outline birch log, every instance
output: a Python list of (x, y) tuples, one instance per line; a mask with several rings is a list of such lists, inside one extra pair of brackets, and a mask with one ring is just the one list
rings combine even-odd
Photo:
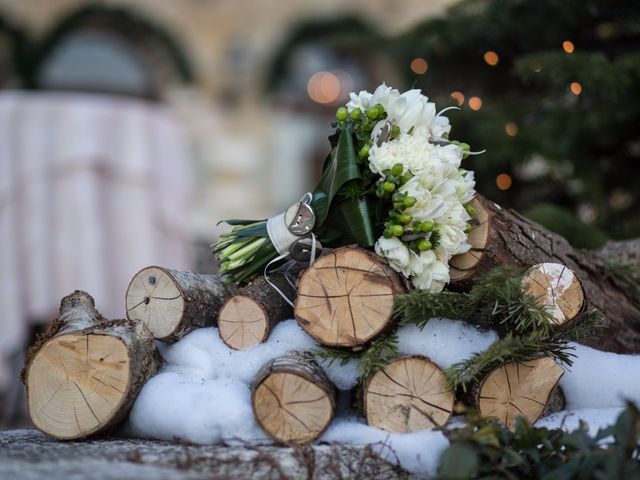
[(234, 291), (233, 287), (225, 284), (219, 276), (172, 270), (154, 266), (143, 268), (133, 276), (126, 293), (127, 319), (142, 321), (149, 329), (157, 340), (172, 343), (177, 341), (195, 328), (215, 326), (219, 310), (227, 299)]
[(523, 217), (515, 211), (506, 209), (478, 195), (472, 203), (475, 209), (474, 228), (468, 238), (472, 247), (470, 251), (451, 260), (451, 287), (458, 289), (468, 289), (474, 277), (488, 271), (497, 265), (512, 264), (528, 267), (542, 263), (557, 263), (568, 267), (578, 278), (583, 289), (587, 308), (597, 307), (603, 311), (609, 322), (609, 326), (596, 332), (593, 336), (580, 342), (601, 350), (623, 353), (640, 353), (640, 306), (631, 293), (622, 289), (608, 271), (605, 259), (597, 253), (573, 248), (564, 238)]
[(387, 329), (391, 327), (394, 310), (394, 295), (403, 291), (403, 287), (397, 274), (380, 258), (362, 248), (352, 247), (344, 247), (335, 250), (329, 254), (322, 257), (300, 275), (294, 310), (296, 319), (302, 328), (319, 342), (325, 345), (345, 347), (358, 347), (365, 344)]
[(475, 391), (474, 403), (481, 415), (495, 417), (511, 429), (515, 428), (516, 417), (522, 416), (532, 423), (543, 416), (562, 410), (564, 406), (564, 397), (558, 385), (560, 378), (565, 372), (552, 358), (544, 357), (527, 362), (519, 363), (512, 362), (497, 368), (488, 374)]
[(256, 419), (267, 434), (279, 442), (287, 444), (303, 444), (308, 443), (320, 437), (328, 427), (334, 415), (336, 407), (334, 387), (324, 372), (308, 353), (291, 351), (284, 356), (275, 359), (266, 364), (257, 375), (252, 386), (252, 404)]
[(408, 433), (444, 425), (452, 415), (455, 397), (454, 392), (449, 388), (443, 371), (426, 357), (416, 355), (403, 357), (394, 360), (373, 375), (363, 388), (363, 412), (368, 424), (391, 432)]
[(224, 343), (229, 347), (240, 350), (245, 349), (266, 341), (275, 325), (282, 320), (293, 318), (293, 307), (281, 296), (284, 295), (291, 300), (295, 297), (295, 288), (289, 284), (283, 275), (273, 275), (269, 278), (278, 291), (261, 276), (258, 277), (227, 300), (220, 310), (218, 317), (219, 334)]
[(125, 419), (142, 386), (160, 367), (160, 359), (155, 349), (155, 341), (143, 323), (129, 320), (108, 320), (103, 318), (95, 308), (93, 298), (85, 292), (77, 291), (62, 300), (59, 316), (45, 336), (30, 349), (24, 374), (30, 416), (37, 428), (55, 438), (69, 440), (111, 431)]

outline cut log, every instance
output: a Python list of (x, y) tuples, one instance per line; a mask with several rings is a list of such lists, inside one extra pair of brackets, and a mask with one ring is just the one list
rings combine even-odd
[(153, 266), (142, 269), (133, 276), (126, 293), (126, 303), (127, 317), (132, 320), (142, 321), (149, 329), (157, 340), (172, 343), (177, 341), (195, 328), (215, 326), (219, 310), (227, 299), (235, 290), (229, 285), (225, 284), (219, 276), (184, 272)]
[(564, 397), (557, 383), (565, 372), (552, 358), (543, 357), (528, 362), (520, 363), (509, 363), (490, 372), (480, 384), (476, 391), (474, 400), (480, 414), (484, 416), (495, 417), (512, 430), (515, 426), (517, 416), (523, 416), (532, 423), (543, 416), (562, 410), (564, 406)]
[(309, 354), (298, 352), (289, 352), (288, 354), (273, 360), (264, 366), (255, 378), (252, 387), (252, 404), (256, 419), (267, 434), (279, 442), (287, 444), (303, 444), (308, 443), (320, 437), (328, 427), (335, 413), (335, 389), (326, 375)]
[(142, 386), (160, 367), (160, 358), (155, 349), (155, 340), (143, 323), (129, 320), (105, 320), (95, 308), (93, 298), (85, 292), (77, 291), (62, 300), (59, 317), (47, 333), (30, 349), (24, 374), (30, 416), (36, 427), (45, 433), (59, 439), (75, 439), (111, 431), (125, 419)]
[(396, 359), (374, 374), (363, 388), (363, 411), (368, 424), (391, 432), (404, 433), (433, 428), (444, 425), (452, 414), (455, 397), (454, 392), (448, 387), (446, 378), (442, 370), (427, 358), (420, 356), (408, 356)]
[(563, 265), (552, 263), (542, 263), (532, 267), (525, 272), (522, 280), (524, 289), (536, 299), (538, 303), (546, 307), (551, 314), (556, 325), (561, 325), (572, 321), (581, 313), (584, 302), (584, 294), (579, 281), (572, 271)]
[(473, 277), (484, 273), (499, 265), (512, 264), (527, 267), (537, 264), (550, 262), (565, 265), (576, 275), (582, 286), (586, 303), (585, 309), (597, 308), (603, 311), (609, 322), (609, 326), (599, 330), (581, 342), (601, 350), (623, 353), (640, 353), (640, 306), (633, 297), (632, 293), (622, 289), (608, 271), (605, 259), (596, 252), (575, 249), (562, 237), (523, 217), (513, 210), (504, 209), (492, 202), (478, 195), (474, 202), (476, 226), (470, 235), (472, 250), (451, 260), (451, 286), (455, 289), (467, 289), (471, 287)]
[[(240, 350), (249, 348), (267, 340), (274, 326), (279, 322), (293, 317), (293, 309), (278, 292), (261, 276), (229, 298), (220, 310), (218, 317), (218, 326), (220, 337), (227, 346)], [(287, 298), (293, 299), (295, 295), (295, 288), (289, 284), (283, 275), (272, 275), (270, 280)]]
[(363, 249), (355, 247), (344, 247), (335, 250), (329, 254), (320, 258), (300, 276), (294, 310), (295, 317), (302, 328), (319, 342), (325, 345), (345, 347), (358, 347), (366, 343), (391, 326), (394, 310), (394, 294), (403, 292), (403, 288), (398, 276), (382, 259)]

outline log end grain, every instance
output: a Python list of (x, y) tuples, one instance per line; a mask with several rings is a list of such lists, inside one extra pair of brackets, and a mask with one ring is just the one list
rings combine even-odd
[(185, 307), (183, 293), (171, 274), (165, 269), (153, 266), (142, 269), (132, 278), (126, 293), (126, 305), (127, 317), (131, 320), (142, 321), (150, 331), (156, 339), (162, 340), (171, 336), (182, 320)]
[(396, 359), (374, 374), (364, 387), (363, 395), (364, 413), (368, 424), (391, 432), (407, 433), (444, 425), (452, 415), (455, 396), (454, 392), (448, 387), (445, 375), (441, 369), (424, 356), (410, 356)]
[(527, 362), (519, 363), (509, 363), (492, 371), (481, 383), (476, 393), (476, 404), (481, 415), (495, 417), (512, 430), (515, 426), (516, 417), (522, 416), (532, 423), (545, 414), (560, 410), (563, 406), (558, 401), (558, 396), (553, 394), (564, 371), (552, 358), (544, 357)]
[(219, 312), (218, 321), (219, 334), (225, 344), (234, 349), (241, 350), (250, 348), (265, 341), (268, 337), (271, 329), (268, 314), (259, 301), (248, 296), (238, 294), (228, 300)]

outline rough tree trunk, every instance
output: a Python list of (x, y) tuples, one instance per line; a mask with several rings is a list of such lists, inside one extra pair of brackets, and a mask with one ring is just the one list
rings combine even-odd
[(233, 287), (226, 285), (218, 275), (209, 275), (178, 271), (152, 266), (143, 269), (133, 276), (126, 293), (127, 318), (144, 322), (155, 338), (161, 341), (172, 343), (177, 341), (195, 328), (215, 326), (219, 310), (230, 295), (234, 293)]
[(284, 356), (275, 359), (266, 364), (257, 375), (252, 386), (252, 404), (256, 419), (267, 434), (279, 442), (287, 444), (303, 444), (311, 442), (321, 436), (328, 427), (334, 415), (336, 407), (334, 386), (310, 354), (292, 351)]
[[(232, 348), (242, 350), (266, 341), (275, 325), (279, 322), (293, 317), (293, 309), (284, 299), (263, 277), (259, 276), (248, 285), (229, 298), (218, 314), (218, 325), (220, 337), (226, 345)], [(295, 295), (295, 288), (289, 284), (283, 275), (272, 275), (270, 281), (288, 298), (292, 300)]]
[(473, 248), (470, 252), (453, 258), (451, 262), (451, 287), (464, 289), (469, 287), (473, 277), (486, 272), (497, 265), (514, 264), (528, 267), (535, 264), (549, 262), (559, 263), (571, 269), (581, 282), (588, 305), (601, 309), (610, 323), (608, 327), (600, 330), (582, 342), (595, 348), (621, 353), (640, 353), (640, 307), (627, 292), (619, 288), (607, 270), (605, 261), (598, 253), (572, 248), (564, 238), (523, 217), (515, 211), (504, 209), (479, 195), (473, 203), (476, 210), (475, 219), (476, 226), (468, 238)]
[(126, 417), (142, 386), (160, 367), (160, 359), (155, 349), (155, 341), (143, 323), (129, 320), (106, 320), (95, 309), (93, 298), (85, 292), (77, 291), (62, 300), (59, 317), (44, 336), (29, 351), (24, 376), (27, 392), (29, 413), (34, 424), (44, 433), (60, 439), (74, 439), (107, 432), (118, 426)]
[(397, 274), (392, 270), (378, 257), (362, 248), (352, 247), (344, 247), (335, 250), (329, 254), (320, 258), (299, 276), (298, 291), (294, 308), (295, 317), (302, 328), (319, 342), (325, 345), (345, 347), (357, 347), (365, 344), (391, 326), (394, 309), (394, 294), (403, 292), (403, 287)]
[(373, 375), (363, 388), (363, 412), (368, 424), (392, 432), (407, 433), (444, 425), (452, 414), (455, 398), (454, 392), (448, 387), (446, 377), (441, 369), (424, 356), (405, 356), (394, 360)]
[(473, 402), (483, 416), (495, 417), (512, 430), (515, 426), (515, 421), (518, 416), (522, 416), (533, 423), (539, 418), (564, 409), (564, 397), (558, 383), (565, 371), (552, 358), (543, 357), (528, 362), (520, 363), (508, 363), (490, 372), (475, 390)]

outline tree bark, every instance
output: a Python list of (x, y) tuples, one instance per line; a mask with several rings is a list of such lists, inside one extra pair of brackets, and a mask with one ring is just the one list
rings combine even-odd
[(335, 397), (335, 388), (324, 372), (308, 353), (292, 351), (267, 363), (257, 375), (252, 385), (252, 404), (256, 419), (266, 433), (277, 441), (286, 444), (306, 444), (320, 437), (328, 427), (335, 413), (336, 406)]
[[(266, 341), (275, 325), (282, 320), (293, 318), (293, 308), (285, 300), (278, 291), (260, 275), (250, 283), (228, 299), (221, 309), (218, 315), (218, 325), (220, 337), (228, 347), (240, 350), (245, 349)], [(295, 288), (288, 283), (284, 275), (274, 274), (270, 277), (271, 282), (288, 298), (292, 300), (295, 296)]]
[(640, 307), (630, 294), (619, 287), (608, 271), (605, 260), (596, 252), (574, 249), (564, 238), (525, 218), (513, 210), (504, 209), (492, 202), (478, 195), (473, 204), (475, 208), (475, 227), (469, 237), (472, 248), (470, 252), (453, 258), (451, 262), (451, 286), (455, 289), (469, 289), (473, 278), (499, 265), (512, 264), (528, 267), (540, 263), (552, 262), (564, 265), (573, 271), (582, 285), (588, 308), (597, 308), (603, 311), (609, 322), (608, 327), (598, 330), (591, 338), (582, 340), (585, 344), (601, 350), (623, 353), (640, 353)]
[(564, 409), (564, 397), (557, 383), (565, 371), (547, 356), (527, 362), (521, 363), (508, 363), (490, 372), (475, 390), (473, 402), (481, 415), (495, 417), (512, 430), (515, 426), (516, 417), (522, 416), (532, 423), (542, 417)]
[(373, 375), (363, 388), (363, 412), (368, 424), (394, 433), (408, 433), (444, 425), (452, 414), (456, 394), (447, 385), (447, 381), (443, 371), (426, 357), (416, 355), (397, 358)]
[(235, 291), (234, 287), (225, 284), (219, 276), (178, 271), (152, 266), (143, 269), (134, 275), (127, 289), (126, 297), (127, 319), (143, 321), (157, 340), (171, 343), (175, 342), (194, 329), (216, 325), (218, 312), (224, 303)]
[(294, 310), (296, 319), (302, 328), (319, 342), (325, 345), (345, 347), (358, 347), (365, 344), (387, 329), (391, 327), (394, 310), (394, 294), (404, 292), (400, 278), (383, 260), (362, 248), (354, 247), (344, 247), (335, 250), (329, 254), (322, 257), (300, 275)]
[(23, 378), (26, 385), (29, 413), (34, 424), (43, 432), (56, 438), (68, 440), (109, 432), (125, 420), (134, 401), (145, 382), (156, 372), (160, 365), (160, 358), (156, 351), (154, 338), (142, 322), (127, 320), (106, 320), (95, 308), (93, 298), (85, 292), (77, 291), (62, 300), (59, 315), (49, 330), (29, 351)]

